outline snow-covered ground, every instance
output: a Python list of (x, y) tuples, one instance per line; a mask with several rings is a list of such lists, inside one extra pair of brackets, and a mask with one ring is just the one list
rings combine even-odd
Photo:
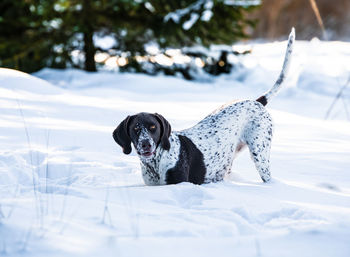
[(208, 83), (188, 82), (179, 78), (102, 72), (91, 74), (75, 70), (44, 70), (32, 75), (0, 68), (0, 255), (11, 256), (235, 256), (350, 256), (350, 124), (348, 120), (348, 111), (350, 88), (346, 89), (330, 113), (328, 121), (324, 118), (335, 97), (350, 75), (350, 43), (336, 42), (322, 42), (315, 40), (310, 42), (297, 42), (291, 70), (283, 90), (268, 106), (276, 125), (271, 156), (273, 181), (262, 184), (247, 151), (235, 160), (232, 175), (223, 182), (198, 186), (187, 183), (167, 186), (147, 187), (142, 180), (137, 156), (133, 153), (129, 156), (124, 155), (112, 139), (112, 131), (126, 115), (143, 111), (160, 113), (170, 121), (175, 131), (192, 126), (217, 107), (230, 100), (258, 97), (274, 83), (282, 64), (286, 42), (253, 45), (253, 54), (241, 57), (242, 67), (238, 67), (232, 74), (219, 77)]

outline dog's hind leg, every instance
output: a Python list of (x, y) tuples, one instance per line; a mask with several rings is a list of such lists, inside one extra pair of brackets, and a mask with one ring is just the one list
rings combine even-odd
[(248, 144), (252, 160), (253, 160), (261, 178), (264, 182), (268, 182), (269, 181), (271, 177), (270, 168), (270, 160), (269, 162), (270, 154), (270, 144), (268, 143), (263, 147), (257, 147), (256, 145), (252, 144)]
[(256, 168), (261, 178), (264, 182), (268, 182), (271, 178), (270, 167), (270, 151), (271, 147), (272, 129), (272, 124), (267, 124), (268, 126), (264, 128), (260, 127), (255, 127), (255, 130), (250, 130), (246, 137), (246, 143), (248, 146), (251, 156), (251, 157), (254, 162)]

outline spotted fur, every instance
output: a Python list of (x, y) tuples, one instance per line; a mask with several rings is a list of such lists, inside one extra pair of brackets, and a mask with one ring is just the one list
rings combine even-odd
[[(171, 131), (170, 125), (161, 115), (142, 113), (126, 118), (113, 133), (116, 142), (122, 146), (126, 154), (130, 153), (129, 149), (131, 141), (140, 157), (143, 180), (148, 185), (161, 185), (177, 183), (186, 181), (198, 184), (222, 181), (224, 176), (230, 172), (234, 158), (246, 145), (249, 149), (252, 159), (261, 178), (265, 183), (271, 179), (270, 168), (270, 151), (273, 132), (273, 123), (270, 115), (264, 107), (272, 97), (279, 90), (287, 72), (295, 36), (293, 29), (290, 35), (282, 71), (276, 83), (267, 93), (255, 100), (247, 100), (230, 103), (216, 110), (193, 127), (177, 132)], [(149, 144), (149, 150), (147, 147), (147, 156), (142, 155), (142, 143), (145, 139)], [(147, 127), (157, 121), (160, 131), (150, 131)], [(136, 135), (131, 133), (130, 120), (137, 124), (131, 124), (140, 132)]]

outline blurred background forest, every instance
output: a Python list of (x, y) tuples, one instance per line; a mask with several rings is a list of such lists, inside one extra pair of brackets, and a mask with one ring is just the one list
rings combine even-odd
[[(310, 40), (314, 37), (326, 40), (350, 40), (350, 0), (342, 0), (195, 0), (165, 1), (161, 0), (0, 0), (0, 66), (17, 69), (27, 72), (34, 72), (46, 67), (55, 68), (77, 68), (93, 72), (110, 66), (114, 70), (157, 74), (161, 72), (170, 75), (180, 74), (187, 79), (193, 79), (193, 69), (216, 75), (230, 71), (232, 66), (229, 61), (230, 55), (247, 54), (249, 50), (238, 51), (231, 47), (236, 42), (249, 39), (275, 40), (285, 39), (292, 26), (296, 27), (298, 39)], [(214, 55), (209, 49), (213, 46), (220, 46)]]

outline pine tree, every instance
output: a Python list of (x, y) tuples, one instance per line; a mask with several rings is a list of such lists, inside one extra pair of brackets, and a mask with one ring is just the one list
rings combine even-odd
[(247, 20), (244, 16), (244, 12), (252, 10), (252, 6), (247, 6), (227, 5), (229, 1), (219, 0), (208, 1), (202, 0), (188, 0), (186, 1), (172, 1), (167, 4), (167, 1), (150, 1), (154, 9), (154, 13), (158, 16), (157, 19), (152, 19), (151, 27), (160, 46), (165, 47), (169, 46), (177, 47), (190, 46), (196, 44), (207, 46), (214, 44), (230, 44), (248, 36), (244, 32), (245, 26), (253, 26), (254, 22)]
[[(32, 0), (22, 1), (2, 0), (0, 4), (0, 65), (30, 72), (46, 67), (60, 68), (71, 67), (83, 68), (88, 71), (96, 71), (95, 53), (106, 51), (95, 46), (94, 41), (94, 36), (113, 35), (117, 42), (111, 49), (117, 54), (126, 53), (131, 57), (145, 54), (145, 45), (150, 42), (158, 44), (161, 49), (189, 46), (197, 44), (207, 46), (214, 44), (230, 44), (246, 36), (244, 31), (247, 26), (253, 26), (252, 22), (246, 19), (244, 13), (250, 10), (249, 6), (228, 5), (229, 0), (183, 0), (177, 1), (155, 0)], [(72, 53), (77, 53), (83, 56), (84, 62)]]

